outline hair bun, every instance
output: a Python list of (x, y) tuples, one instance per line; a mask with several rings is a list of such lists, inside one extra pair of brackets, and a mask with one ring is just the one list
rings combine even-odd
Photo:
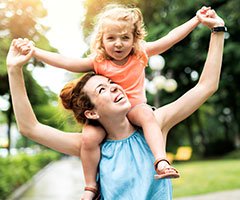
[(72, 82), (67, 83), (61, 91), (60, 93), (60, 97), (62, 104), (63, 105), (65, 109), (72, 109), (73, 105), (72, 105), (73, 89), (74, 89), (76, 85), (75, 81), (70, 81)]

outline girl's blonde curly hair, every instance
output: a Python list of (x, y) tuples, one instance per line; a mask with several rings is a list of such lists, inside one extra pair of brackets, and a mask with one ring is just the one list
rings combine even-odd
[(144, 26), (143, 17), (141, 11), (137, 8), (133, 8), (122, 5), (116, 4), (110, 4), (98, 15), (96, 25), (93, 32), (90, 46), (91, 54), (95, 56), (96, 61), (100, 62), (104, 60), (109, 58), (103, 46), (102, 40), (105, 26), (109, 24), (110, 19), (115, 25), (118, 21), (119, 22), (129, 23), (130, 27), (132, 25), (133, 29), (134, 45), (133, 49), (131, 53), (136, 55), (137, 56), (141, 57), (140, 53), (141, 51), (141, 43), (146, 35), (146, 32)]

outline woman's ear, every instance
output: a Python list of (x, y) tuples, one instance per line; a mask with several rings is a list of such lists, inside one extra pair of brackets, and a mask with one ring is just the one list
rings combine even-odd
[(86, 110), (84, 113), (87, 119), (95, 119), (93, 120), (99, 119), (99, 117), (98, 113), (94, 110)]

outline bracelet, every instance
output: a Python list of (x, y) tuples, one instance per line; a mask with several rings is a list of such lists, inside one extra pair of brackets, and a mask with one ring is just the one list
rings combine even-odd
[(219, 26), (217, 27), (213, 27), (211, 30), (211, 32), (227, 32), (227, 27), (223, 26)]

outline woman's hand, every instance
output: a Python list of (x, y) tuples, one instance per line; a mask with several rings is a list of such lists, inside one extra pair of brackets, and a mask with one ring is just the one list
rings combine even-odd
[(224, 26), (224, 24), (225, 24), (223, 19), (218, 16), (216, 12), (212, 9), (201, 9), (196, 13), (198, 14), (196, 14), (200, 22), (204, 25), (211, 29), (218, 26)]
[(31, 49), (25, 54), (21, 53), (20, 49), (16, 46), (17, 44), (19, 39), (14, 39), (11, 44), (9, 50), (6, 61), (8, 69), (12, 69), (18, 67), (20, 68), (29, 61), (32, 56), (33, 52), (33, 49)]

